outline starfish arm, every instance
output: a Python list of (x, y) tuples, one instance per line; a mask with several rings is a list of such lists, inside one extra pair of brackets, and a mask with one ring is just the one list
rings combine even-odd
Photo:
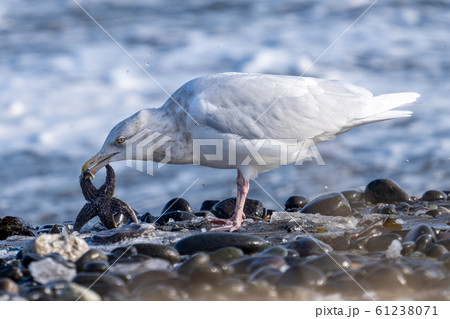
[(79, 232), (86, 223), (97, 215), (98, 211), (92, 204), (88, 203), (83, 206), (77, 217), (73, 226), (73, 230)]
[(88, 201), (92, 202), (95, 198), (99, 196), (99, 192), (95, 187), (89, 177), (90, 175), (86, 171), (81, 177), (80, 175), (80, 185), (83, 195), (87, 201)]
[(112, 207), (113, 211), (123, 214), (128, 219), (134, 222), (134, 223), (138, 223), (138, 220), (136, 216), (136, 212), (127, 204), (121, 200), (117, 198), (112, 198)]
[(112, 208), (113, 208), (111, 204), (107, 204), (105, 203), (99, 211), (98, 215), (102, 224), (108, 229), (112, 229), (117, 227), (117, 226), (114, 219), (113, 212), (114, 212)]
[(100, 188), (99, 192), (108, 198), (112, 198), (114, 194), (116, 179), (115, 173), (112, 167), (108, 164), (107, 166), (106, 164), (106, 170), (107, 174), (106, 175), (106, 180), (104, 184)]

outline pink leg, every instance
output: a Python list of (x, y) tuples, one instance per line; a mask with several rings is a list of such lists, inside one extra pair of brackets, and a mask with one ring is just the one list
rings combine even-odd
[(225, 223), (228, 225), (221, 227), (214, 228), (211, 230), (216, 231), (229, 230), (230, 232), (234, 231), (238, 229), (242, 223), (245, 217), (244, 210), (243, 212), (245, 202), (249, 188), (249, 181), (243, 178), (242, 173), (238, 169), (238, 176), (236, 181), (237, 183), (237, 197), (235, 211), (233, 215), (230, 219), (220, 220), (214, 220), (211, 222), (216, 222), (220, 221)]

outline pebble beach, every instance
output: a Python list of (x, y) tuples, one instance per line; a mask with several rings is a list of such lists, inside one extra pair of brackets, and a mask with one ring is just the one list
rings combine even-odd
[(233, 233), (213, 232), (210, 217), (227, 217), (233, 213), (235, 198), (203, 201), (202, 207), (193, 208), (186, 199), (176, 198), (166, 204), (161, 215), (155, 216), (149, 213), (138, 214), (139, 223), (130, 223), (122, 216), (114, 216), (119, 227), (105, 230), (97, 218), (86, 224), (79, 233), (72, 231), (73, 221), (37, 226), (33, 226), (16, 217), (0, 218), (0, 300), (273, 300), (450, 300), (450, 204), (447, 191), (431, 190), (425, 192), (419, 197), (409, 195), (391, 180), (379, 179), (368, 184), (364, 190), (350, 190), (322, 195), (309, 199), (301, 195), (290, 196), (279, 210), (266, 209), (256, 198), (246, 201), (246, 218), (242, 228)]

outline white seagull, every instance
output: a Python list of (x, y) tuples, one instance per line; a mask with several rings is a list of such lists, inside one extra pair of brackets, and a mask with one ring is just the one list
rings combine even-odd
[(125, 160), (146, 160), (174, 164), (194, 164), (223, 169), (237, 169), (237, 194), (236, 207), (232, 218), (222, 221), (226, 225), (213, 229), (234, 231), (239, 228), (245, 216), (243, 209), (249, 186), (249, 180), (262, 172), (300, 160), (309, 155), (304, 150), (305, 142), (316, 143), (330, 139), (360, 125), (412, 115), (410, 111), (392, 109), (412, 104), (420, 95), (414, 92), (393, 93), (375, 96), (366, 89), (342, 81), (280, 75), (235, 73), (223, 73), (196, 78), (184, 84), (159, 108), (143, 109), (119, 123), (111, 130), (99, 152), (83, 165), (82, 174), (88, 170), (93, 174), (110, 162)]

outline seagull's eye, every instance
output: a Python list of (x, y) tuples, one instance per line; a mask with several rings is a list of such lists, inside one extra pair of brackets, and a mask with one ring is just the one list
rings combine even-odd
[(126, 138), (125, 140), (125, 137), (122, 136), (117, 139), (117, 144), (121, 144), (125, 142)]

